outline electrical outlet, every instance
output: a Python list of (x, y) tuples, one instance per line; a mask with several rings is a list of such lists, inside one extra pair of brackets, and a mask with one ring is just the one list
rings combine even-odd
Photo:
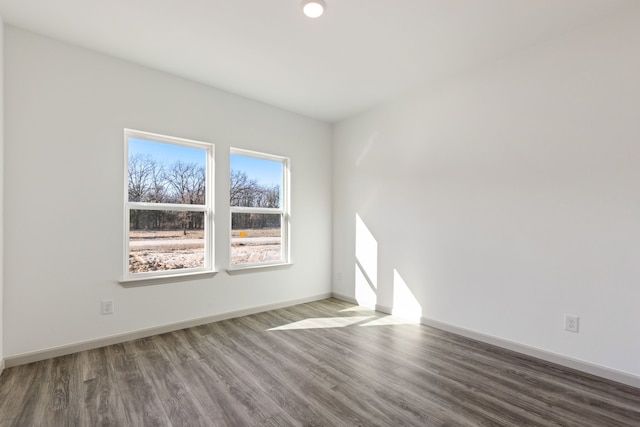
[(105, 300), (101, 301), (101, 312), (103, 315), (112, 314), (114, 313), (114, 301), (112, 300)]
[(572, 315), (566, 314), (564, 316), (564, 329), (568, 331), (574, 332), (578, 332), (579, 330), (579, 318), (580, 317)]

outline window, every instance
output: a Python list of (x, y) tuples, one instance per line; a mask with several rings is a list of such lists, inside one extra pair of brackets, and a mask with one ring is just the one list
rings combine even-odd
[(125, 246), (124, 281), (167, 276), (189, 273), (212, 271), (213, 201), (212, 169), (213, 165), (213, 144), (153, 134), (125, 129), (125, 169), (126, 173), (125, 206)]
[(285, 264), (289, 262), (289, 199), (288, 195), (289, 177), (289, 159), (282, 157), (236, 149), (232, 149), (230, 157), (230, 190), (231, 236), (230, 261), (232, 269), (264, 265)]

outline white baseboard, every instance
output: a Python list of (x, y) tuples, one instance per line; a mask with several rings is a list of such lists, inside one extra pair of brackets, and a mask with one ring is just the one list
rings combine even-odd
[(434, 320), (422, 317), (420, 322), (424, 325), (439, 329), (509, 350), (549, 362), (590, 374), (603, 378), (628, 385), (633, 387), (640, 388), (640, 376), (635, 375), (566, 356), (523, 344), (467, 329), (455, 326)]
[(384, 306), (377, 304), (376, 303), (375, 309), (376, 311), (387, 314), (392, 315), (393, 313), (393, 309), (390, 307)]
[(359, 305), (356, 299), (351, 297), (346, 296), (338, 293), (333, 292), (332, 295), (333, 298), (347, 302), (352, 304)]
[(0, 356), (0, 375), (1, 377), (3, 370), (4, 372), (5, 366), (5, 362), (4, 358), (1, 358)]
[(208, 316), (160, 326), (142, 329), (95, 339), (70, 344), (37, 351), (19, 354), (14, 356), (6, 357), (2, 362), (7, 368), (21, 365), (88, 350), (160, 334), (220, 321), (244, 316), (315, 301), (326, 299), (332, 296), (330, 292), (310, 297), (265, 305)]

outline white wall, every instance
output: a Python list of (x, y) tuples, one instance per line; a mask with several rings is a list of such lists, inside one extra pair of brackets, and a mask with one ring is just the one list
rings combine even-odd
[(4, 316), (3, 290), (4, 288), (3, 284), (4, 272), (3, 268), (4, 250), (4, 240), (3, 235), (4, 231), (3, 220), (4, 209), (3, 207), (4, 195), (3, 197), (4, 189), (4, 24), (0, 16), (0, 374), (4, 365), (4, 333), (4, 324), (3, 320)]
[[(6, 117), (5, 272), (5, 358), (108, 336), (254, 307), (314, 297), (330, 293), (331, 247), (331, 126), (201, 85), (7, 26), (5, 34)], [(294, 264), (292, 268), (230, 276), (223, 272), (212, 278), (169, 284), (124, 289), (117, 281), (121, 275), (123, 254), (123, 131), (124, 127), (216, 143), (216, 265), (223, 270), (228, 263), (228, 179), (230, 146), (291, 157), (292, 167), (292, 252)], [(101, 299), (114, 298), (115, 315), (99, 315)]]
[[(371, 287), (376, 288), (371, 304), (404, 312), (398, 301), (403, 289), (421, 311), (408, 313), (628, 374), (640, 377), (640, 282), (640, 118), (640, 24), (640, 8), (630, 12), (454, 77), (336, 125), (334, 132), (334, 292), (366, 302)], [(581, 331), (577, 334), (563, 330), (563, 313), (579, 315)]]

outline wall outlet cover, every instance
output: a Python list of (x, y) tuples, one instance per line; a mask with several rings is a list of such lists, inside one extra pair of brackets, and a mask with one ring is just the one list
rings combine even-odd
[(114, 301), (112, 300), (104, 300), (102, 301), (101, 302), (101, 311), (102, 315), (113, 314), (114, 310)]
[(565, 314), (564, 319), (564, 329), (568, 331), (574, 332), (578, 332), (579, 330), (579, 317), (574, 315)]

